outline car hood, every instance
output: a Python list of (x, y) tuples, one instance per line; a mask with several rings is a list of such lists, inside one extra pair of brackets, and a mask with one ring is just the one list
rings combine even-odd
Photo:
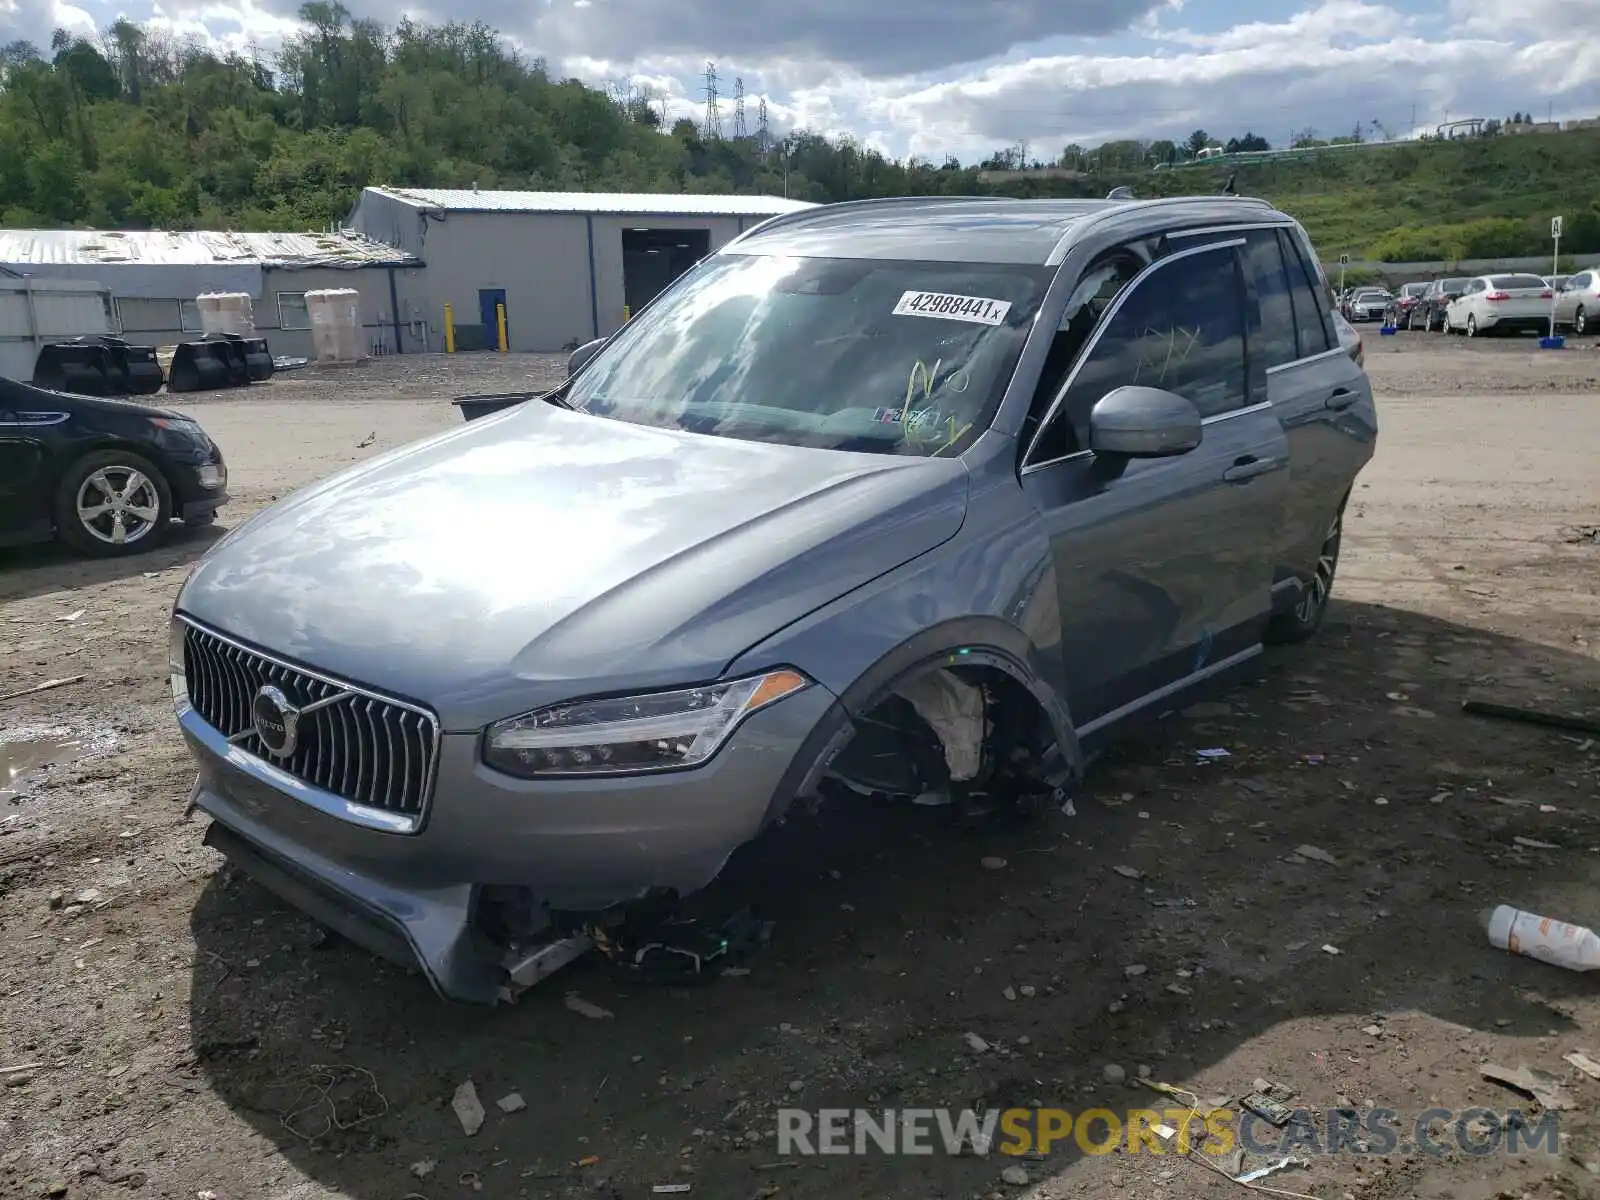
[(126, 399), (90, 396), (78, 393), (56, 391), (13, 380), (0, 380), (0, 398), (20, 409), (27, 410), (48, 408), (62, 400), (70, 401), (70, 408), (79, 413), (105, 413), (114, 415), (176, 419), (186, 419), (183, 415), (173, 409)]
[(673, 686), (716, 678), (736, 656), (794, 620), (954, 537), (965, 517), (968, 477), (961, 462), (798, 448), (644, 427), (530, 403), (367, 462), (281, 501), (226, 537), (198, 564), (179, 597), (179, 610), (243, 641), (330, 674), (431, 705), (449, 729), (463, 730), (579, 694)]

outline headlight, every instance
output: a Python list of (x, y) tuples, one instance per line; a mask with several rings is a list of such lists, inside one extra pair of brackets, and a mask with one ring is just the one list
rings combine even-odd
[(226, 467), (219, 463), (204, 465), (198, 468), (198, 483), (201, 488), (208, 490), (215, 490), (225, 486), (227, 479)]
[(490, 726), (484, 743), (486, 764), (518, 776), (587, 776), (655, 771), (694, 766), (711, 758), (746, 716), (808, 686), (810, 681), (796, 670), (780, 669), (765, 674), (702, 687), (553, 706)]
[(174, 705), (180, 718), (186, 713), (190, 705), (186, 674), (186, 625), (174, 615), (170, 620), (168, 643), (168, 661), (169, 679)]

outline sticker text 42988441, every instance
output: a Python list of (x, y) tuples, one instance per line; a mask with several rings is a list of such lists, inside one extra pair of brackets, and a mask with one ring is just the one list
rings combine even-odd
[(893, 310), (893, 315), (917, 316), (996, 326), (1002, 324), (1011, 306), (1010, 302), (991, 298), (922, 291), (908, 290), (901, 295)]

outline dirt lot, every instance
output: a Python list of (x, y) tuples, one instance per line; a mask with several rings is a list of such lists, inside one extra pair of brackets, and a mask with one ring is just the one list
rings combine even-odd
[[(1600, 350), (1406, 336), (1367, 341), (1382, 405), (1382, 449), (1356, 491), (1334, 608), (1314, 645), (1274, 657), (1263, 680), (1174, 720), (1097, 766), (1073, 814), (990, 834), (957, 834), (926, 813), (832, 813), (791, 824), (739, 871), (776, 927), (749, 975), (690, 990), (624, 990), (586, 963), (507, 1009), (458, 1010), (229, 874), (180, 815), (192, 772), (171, 718), (164, 673), (166, 614), (186, 568), (212, 538), (189, 536), (133, 562), (83, 565), (50, 551), (0, 556), (0, 693), (79, 674), (82, 683), (0, 705), (0, 751), (25, 770), (0, 800), (0, 1195), (325, 1198), (645, 1196), (669, 1182), (706, 1197), (1227, 1196), (1241, 1187), (1173, 1154), (1088, 1155), (1062, 1142), (1045, 1162), (940, 1155), (778, 1159), (775, 1108), (1047, 1105), (1120, 1110), (1172, 1103), (1130, 1082), (1141, 1069), (1204, 1096), (1236, 1096), (1265, 1076), (1309, 1106), (1397, 1109), (1402, 1132), (1426, 1108), (1535, 1108), (1478, 1073), (1485, 1061), (1552, 1071), (1571, 1095), (1558, 1154), (1330, 1155), (1266, 1181), (1291, 1193), (1337, 1198), (1578, 1196), (1600, 1193), (1600, 1085), (1561, 1060), (1576, 1047), (1600, 1047), (1600, 1003), (1586, 978), (1489, 948), (1477, 912), (1500, 900), (1600, 925), (1600, 739), (1461, 715), (1467, 693), (1599, 713)], [(224, 525), (344, 464), (457, 422), (449, 396), (549, 383), (552, 359), (395, 359), (340, 373), (286, 375), (246, 397), (187, 402), (230, 455), (235, 499)], [(490, 1112), (482, 1133), (464, 1137), (449, 1098), (469, 1078)], [(563, 1006), (570, 989), (615, 1015), (591, 1020)], [(493, 1102), (515, 1090), (528, 1107), (505, 1114)]]

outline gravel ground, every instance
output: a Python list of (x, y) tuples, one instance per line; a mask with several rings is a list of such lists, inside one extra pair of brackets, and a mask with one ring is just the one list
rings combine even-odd
[[(924, 813), (826, 812), (753, 849), (726, 884), (754, 895), (777, 926), (749, 975), (690, 990), (626, 990), (583, 962), (515, 1006), (487, 1012), (443, 1006), (415, 980), (338, 941), (224, 868), (180, 815), (193, 772), (172, 722), (163, 674), (166, 614), (186, 568), (217, 534), (185, 536), (139, 559), (100, 565), (41, 550), (0, 556), (0, 693), (79, 674), (84, 682), (0, 705), (0, 1107), (0, 1195), (354, 1198), (645, 1196), (669, 1182), (706, 1197), (1232, 1196), (1239, 1186), (1170, 1153), (1090, 1155), (1061, 1142), (1044, 1162), (953, 1156), (778, 1158), (775, 1108), (1053, 1105), (1120, 1110), (1172, 1103), (1131, 1081), (1142, 1071), (1206, 1097), (1235, 1097), (1266, 1077), (1310, 1107), (1394, 1108), (1403, 1131), (1426, 1108), (1535, 1108), (1479, 1074), (1484, 1062), (1552, 1071), (1569, 1094), (1559, 1154), (1326, 1154), (1267, 1181), (1294, 1194), (1365, 1199), (1592, 1196), (1600, 1169), (1599, 1085), (1561, 1057), (1600, 1044), (1600, 1003), (1581, 977), (1487, 947), (1476, 914), (1499, 900), (1600, 925), (1600, 739), (1460, 715), (1469, 691), (1572, 711), (1598, 711), (1600, 355), (1589, 343), (1556, 355), (1520, 342), (1367, 335), (1369, 366), (1381, 396), (1382, 446), (1354, 496), (1335, 606), (1313, 645), (1272, 656), (1264, 677), (1121, 748), (1094, 769), (1075, 811), (1018, 829), (958, 834)], [(234, 497), (223, 525), (340, 466), (456, 423), (452, 395), (547, 386), (559, 376), (559, 358), (390, 359), (346, 371), (288, 373), (247, 395), (183, 400), (228, 451)], [(490, 1113), (480, 1134), (464, 1136), (449, 1099), (470, 1078)], [(589, 1019), (562, 1004), (569, 989), (615, 1015)], [(493, 1103), (514, 1091), (527, 1107), (507, 1114)]]

